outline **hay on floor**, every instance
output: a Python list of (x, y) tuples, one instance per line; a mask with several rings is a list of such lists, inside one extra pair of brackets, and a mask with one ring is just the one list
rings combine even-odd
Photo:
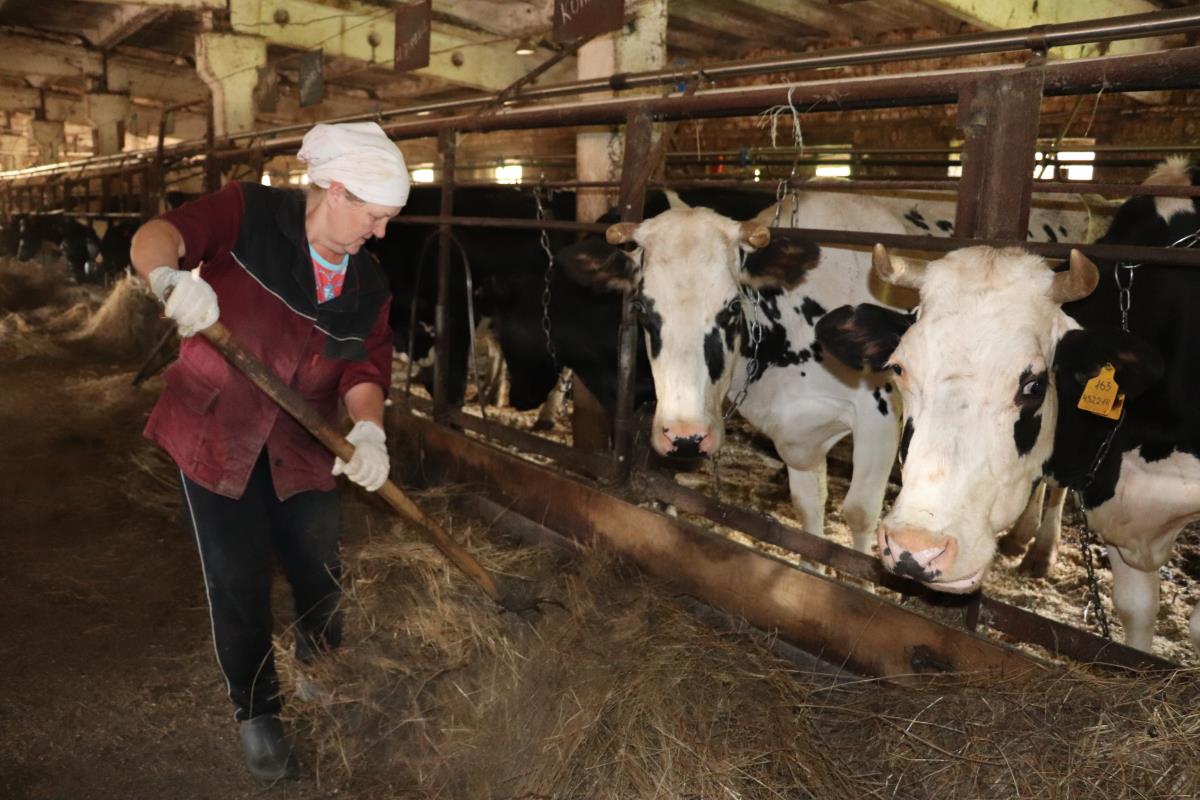
[[(289, 712), (309, 729), (320, 781), (352, 794), (464, 798), (663, 798), (1192, 797), (1200, 793), (1200, 707), (1193, 673), (1154, 677), (1049, 671), (1002, 680), (990, 675), (916, 676), (902, 685), (872, 680), (847, 681), (802, 671), (775, 656), (761, 633), (716, 631), (684, 611), (669, 591), (625, 567), (596, 558), (574, 563), (545, 552), (509, 549), (491, 542), (482, 527), (455, 522), (454, 532), (492, 570), (534, 578), (538, 594), (561, 601), (533, 625), (497, 613), (468, 581), (451, 572), (439, 555), (410, 530), (380, 533), (347, 564), (347, 644), (341, 651), (302, 671), (280, 647), (285, 686), (309, 679), (325, 691), (310, 701), (290, 700)], [(451, 496), (441, 493), (421, 497), (423, 506), (444, 513)]]

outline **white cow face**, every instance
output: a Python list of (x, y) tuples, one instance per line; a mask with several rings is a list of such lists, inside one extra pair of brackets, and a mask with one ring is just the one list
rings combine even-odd
[(1055, 275), (1041, 258), (1018, 249), (972, 248), (956, 251), (920, 270), (876, 248), (876, 268), (882, 278), (920, 289), (921, 305), (918, 320), (905, 330), (907, 322), (875, 306), (837, 309), (818, 325), (818, 338), (837, 358), (893, 371), (907, 417), (901, 445), (902, 490), (876, 532), (882, 559), (888, 568), (944, 591), (969, 592), (979, 587), (994, 556), (996, 537), (1018, 518), (1052, 451), (1058, 407), (1053, 372), (1056, 347), (1066, 332), (1078, 327), (1060, 308), (1061, 303), (1088, 294), (1097, 282), (1096, 268), (1080, 254), (1072, 259), (1072, 271)]
[(759, 223), (734, 221), (705, 208), (674, 208), (642, 223), (621, 223), (608, 229), (609, 244), (637, 244), (633, 253), (615, 255), (586, 242), (557, 258), (577, 281), (632, 291), (644, 330), (658, 400), (650, 439), (655, 450), (663, 455), (694, 456), (715, 454), (724, 440), (722, 401), (729, 392), (743, 328), (739, 284), (761, 289), (793, 286), (816, 261), (820, 250), (807, 241), (787, 239), (771, 243), (770, 231)]

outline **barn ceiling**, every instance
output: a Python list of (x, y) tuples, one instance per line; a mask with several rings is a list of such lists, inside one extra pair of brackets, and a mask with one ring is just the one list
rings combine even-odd
[[(263, 96), (256, 119), (260, 126), (375, 111), (421, 101), (449, 99), (496, 91), (557, 53), (550, 34), (553, 0), (434, 0), (433, 63), (426, 69), (400, 74), (390, 68), (390, 55), (359, 42), (351, 28), (390, 16), (395, 5), (382, 0), (151, 0), (128, 3), (107, 0), (0, 0), (0, 128), (12, 135), (21, 120), (37, 116), (87, 126), (90, 117), (83, 98), (94, 91), (127, 94), (146, 119), (159, 109), (208, 98), (208, 88), (196, 73), (196, 40), (201, 31), (226, 29), (248, 7), (264, 21), (252, 27), (268, 37), (267, 67), (259, 73)], [(1074, 16), (1106, 17), (1195, 4), (1198, 0), (1092, 0), (1088, 3), (995, 2), (991, 0), (669, 0), (666, 43), (669, 62), (707, 63), (910, 37), (926, 38), (972, 31), (1070, 21)], [(326, 99), (320, 106), (301, 110), (297, 103), (298, 55), (315, 48), (323, 50)], [(269, 25), (278, 10), (319, 7), (329, 8), (322, 24), (341, 25), (341, 33), (322, 38), (317, 27)], [(571, 79), (575, 74), (574, 56), (568, 56), (542, 79), (547, 84)], [(534, 55), (515, 56), (515, 45), (525, 37), (538, 46)], [(637, 8), (636, 0), (627, 0), (627, 12)]]

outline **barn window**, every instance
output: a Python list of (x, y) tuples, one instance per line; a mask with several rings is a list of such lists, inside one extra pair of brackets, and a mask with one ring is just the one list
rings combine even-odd
[[(822, 164), (818, 163), (814, 173), (818, 177), (839, 177), (844, 178), (851, 176), (851, 167), (849, 163), (838, 163)], [(817, 161), (848, 161), (849, 157), (850, 145), (843, 146), (832, 146), (828, 149), (834, 152), (821, 153), (817, 154)]]
[(1096, 155), (1094, 151), (1059, 151), (1058, 160), (1067, 180), (1072, 181), (1088, 181), (1093, 179), (1094, 169), (1092, 163), (1061, 163), (1065, 162), (1091, 162), (1095, 160)]
[(434, 182), (434, 171), (432, 167), (421, 167), (411, 170), (411, 178), (414, 183), (430, 183)]
[(494, 173), (496, 182), (502, 184), (516, 184), (521, 183), (523, 172), (523, 167), (519, 164), (505, 164), (496, 167)]
[(260, 181), (263, 186), (268, 186), (268, 187), (272, 185), (270, 176), (268, 173), (264, 172), (261, 177)]

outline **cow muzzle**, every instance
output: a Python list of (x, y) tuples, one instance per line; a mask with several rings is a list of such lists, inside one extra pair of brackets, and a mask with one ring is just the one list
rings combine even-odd
[(661, 455), (685, 458), (694, 458), (713, 455), (719, 444), (718, 437), (713, 427), (700, 424), (673, 423), (657, 426), (653, 442), (654, 449)]
[(878, 543), (882, 562), (888, 570), (898, 575), (911, 578), (937, 590), (950, 593), (969, 593), (975, 591), (982, 583), (986, 567), (964, 577), (956, 574), (958, 543), (954, 538), (910, 526), (881, 524), (878, 529)]

